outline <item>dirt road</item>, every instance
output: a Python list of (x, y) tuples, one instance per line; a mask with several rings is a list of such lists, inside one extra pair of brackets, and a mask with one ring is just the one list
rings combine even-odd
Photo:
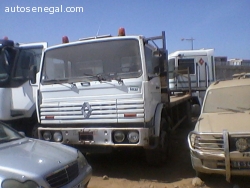
[[(192, 181), (195, 176), (195, 173), (191, 165), (187, 140), (187, 135), (189, 131), (193, 129), (194, 124), (189, 127), (180, 127), (172, 136), (172, 156), (169, 162), (160, 167), (153, 167), (148, 165), (143, 158), (143, 152), (138, 150), (117, 152), (110, 154), (87, 155), (87, 159), (93, 168), (93, 176), (89, 184), (88, 188), (193, 188)], [(248, 177), (238, 178), (233, 178), (232, 183), (226, 182), (225, 177), (217, 175), (211, 175), (203, 178), (204, 183), (203, 188), (245, 188), (250, 187), (250, 181)]]

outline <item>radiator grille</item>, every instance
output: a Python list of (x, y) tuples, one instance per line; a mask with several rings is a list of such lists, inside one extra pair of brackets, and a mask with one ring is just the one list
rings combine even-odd
[(48, 103), (44, 103), (40, 105), (40, 115), (42, 123), (50, 121), (50, 122), (54, 121), (80, 121), (84, 122), (91, 121), (97, 121), (110, 120), (116, 121), (123, 118), (123, 114), (136, 113), (138, 118), (144, 118), (144, 103), (142, 99), (126, 100), (121, 100), (95, 101), (77, 102), (67, 103), (69, 102)]
[(69, 183), (77, 177), (79, 173), (78, 167), (78, 163), (76, 162), (74, 163), (69, 165), (60, 170), (55, 172), (52, 174), (46, 177), (46, 180), (52, 188), (58, 188), (65, 185)]
[(194, 139), (194, 148), (203, 151), (209, 151), (213, 150), (218, 151), (224, 151), (224, 144), (222, 135), (197, 135)]

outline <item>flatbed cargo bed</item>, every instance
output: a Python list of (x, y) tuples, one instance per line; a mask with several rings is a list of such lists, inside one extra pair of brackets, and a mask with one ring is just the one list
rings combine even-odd
[(183, 94), (181, 95), (176, 95), (170, 96), (170, 101), (169, 106), (170, 108), (181, 103), (190, 99), (191, 99), (191, 95), (189, 94)]
[(165, 103), (166, 107), (171, 108), (185, 101), (187, 101), (192, 98), (192, 94), (189, 93), (191, 92), (184, 91), (176, 92), (174, 93), (167, 88), (168, 87), (163, 87), (161, 90), (162, 93), (167, 93), (169, 96), (170, 94), (169, 101), (170, 99), (169, 103)]

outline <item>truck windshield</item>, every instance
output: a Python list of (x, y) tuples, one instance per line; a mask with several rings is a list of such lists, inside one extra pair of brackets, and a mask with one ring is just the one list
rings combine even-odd
[(243, 112), (247, 110), (250, 110), (250, 103), (248, 102), (250, 97), (250, 86), (235, 86), (233, 87), (221, 88), (217, 89), (213, 89), (209, 91), (208, 91), (204, 106), (203, 112), (206, 113), (230, 112)]
[(139, 44), (138, 40), (132, 39), (123, 39), (119, 40), (115, 40), (92, 42), (80, 43), (52, 49), (45, 52), (44, 64), (43, 68), (42, 77), (42, 83), (59, 83), (75, 81), (100, 81), (100, 77), (107, 77), (111, 80), (139, 77), (142, 73), (140, 53)]

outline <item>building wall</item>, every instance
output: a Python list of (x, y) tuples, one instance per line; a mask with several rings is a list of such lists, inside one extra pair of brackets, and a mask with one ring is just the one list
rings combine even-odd
[(250, 72), (250, 60), (238, 59), (229, 59), (228, 61), (226, 56), (222, 56), (220, 57), (215, 57), (215, 60), (216, 80), (221, 80), (232, 79), (232, 76), (233, 74), (237, 74), (245, 72)]

